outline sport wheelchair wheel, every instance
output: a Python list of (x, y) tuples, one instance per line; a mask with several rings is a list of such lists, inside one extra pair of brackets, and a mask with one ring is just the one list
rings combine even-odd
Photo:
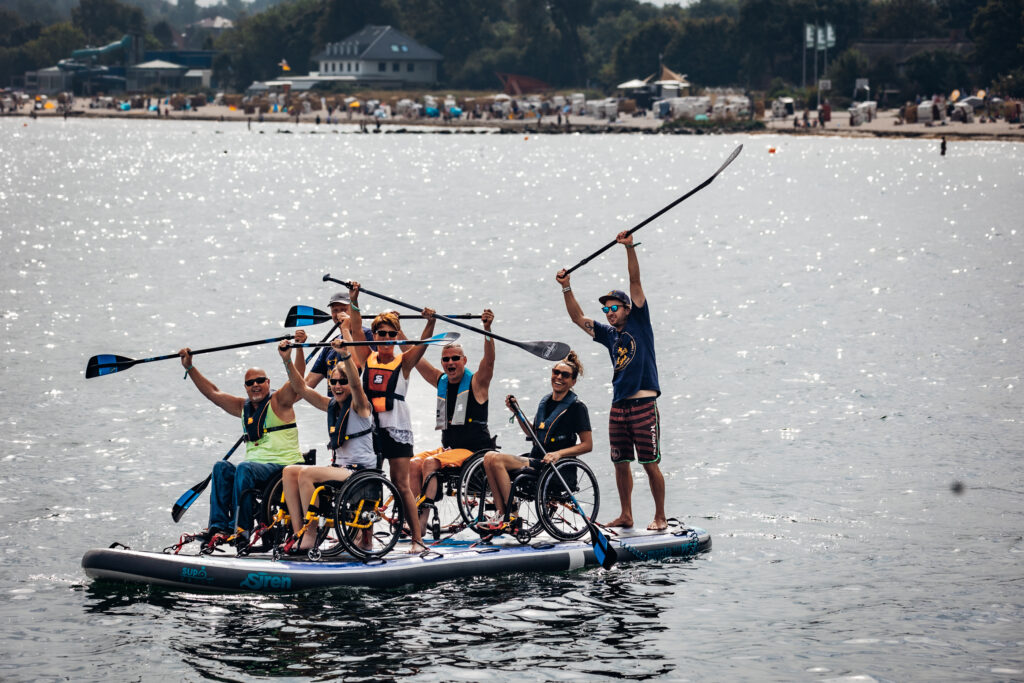
[[(557, 461), (552, 468), (548, 468), (541, 473), (538, 485), (537, 509), (544, 528), (554, 537), (560, 540), (576, 540), (588, 533), (588, 526), (570, 498), (574, 497), (589, 519), (594, 520), (598, 512), (600, 497), (597, 480), (590, 468), (583, 462), (574, 458)], [(568, 490), (556, 474), (555, 469), (569, 486)]]
[(399, 491), (395, 485), (378, 471), (361, 471), (346, 480), (335, 496), (333, 522), (339, 538), (349, 553), (363, 561), (382, 557), (393, 549), (400, 536), (405, 518)]

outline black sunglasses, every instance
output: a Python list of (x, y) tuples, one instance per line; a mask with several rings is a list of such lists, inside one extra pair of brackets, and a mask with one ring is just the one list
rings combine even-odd
[(564, 371), (556, 369), (552, 369), (552, 376), (556, 376), (567, 379), (572, 376), (572, 371)]
[(441, 361), (445, 363), (450, 362), (456, 362), (462, 359), (462, 355), (454, 355), (450, 356), (442, 356)]
[(348, 385), (348, 378), (334, 379), (333, 378), (328, 381), (332, 385)]
[(374, 332), (377, 336), (395, 338), (400, 334), (397, 330), (378, 330)]
[(616, 305), (609, 306), (603, 306), (602, 311), (606, 314), (610, 312), (614, 312), (624, 306)]
[(265, 383), (269, 381), (267, 377), (256, 377), (258, 378), (253, 378), (245, 381), (244, 383), (246, 387), (250, 387), (256, 384), (261, 384)]

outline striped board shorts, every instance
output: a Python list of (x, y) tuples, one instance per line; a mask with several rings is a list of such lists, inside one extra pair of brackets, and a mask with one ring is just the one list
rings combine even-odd
[(660, 422), (655, 396), (646, 398), (621, 400), (612, 404), (609, 416), (609, 432), (611, 451), (611, 460), (615, 463), (631, 462), (635, 459), (641, 464), (651, 464), (660, 462), (661, 457), (660, 446)]

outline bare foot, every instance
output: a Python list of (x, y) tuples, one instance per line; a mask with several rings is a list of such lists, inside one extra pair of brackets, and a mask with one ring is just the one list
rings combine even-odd
[(419, 554), (428, 550), (422, 542), (413, 541), (408, 552), (410, 554)]
[(621, 515), (604, 526), (611, 528), (631, 528), (633, 525), (633, 520), (629, 517)]
[(668, 525), (666, 520), (655, 519), (652, 523), (648, 525), (647, 530), (654, 531), (662, 531), (667, 529)]

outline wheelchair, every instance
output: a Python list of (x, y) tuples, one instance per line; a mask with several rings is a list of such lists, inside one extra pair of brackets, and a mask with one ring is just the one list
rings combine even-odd
[(468, 526), (470, 521), (463, 512), (458, 502), (458, 493), (463, 474), (474, 463), (481, 462), (485, 453), (497, 450), (496, 437), (492, 437), (491, 446), (474, 452), (459, 466), (443, 467), (431, 473), (426, 479), (423, 486), (423, 492), (431, 490), (433, 484), (437, 483), (437, 490), (432, 499), (424, 493), (419, 496), (417, 511), (425, 522), (421, 531), (425, 539), (428, 534), (436, 541), (457, 534)]
[[(494, 529), (487, 525), (487, 514), (496, 511), (482, 458), (465, 468), (458, 490), (459, 506), (467, 525), (483, 537), (491, 537), (507, 529), (520, 543), (527, 544), (543, 529), (556, 539), (563, 541), (577, 540), (588, 532), (588, 526), (572, 501), (574, 497), (590, 520), (596, 519), (600, 502), (600, 494), (596, 477), (590, 468), (582, 461), (575, 458), (566, 458), (540, 470), (528, 467), (510, 472), (511, 487), (509, 497), (505, 504), (506, 512), (501, 529)], [(566, 481), (564, 485), (558, 474)]]

